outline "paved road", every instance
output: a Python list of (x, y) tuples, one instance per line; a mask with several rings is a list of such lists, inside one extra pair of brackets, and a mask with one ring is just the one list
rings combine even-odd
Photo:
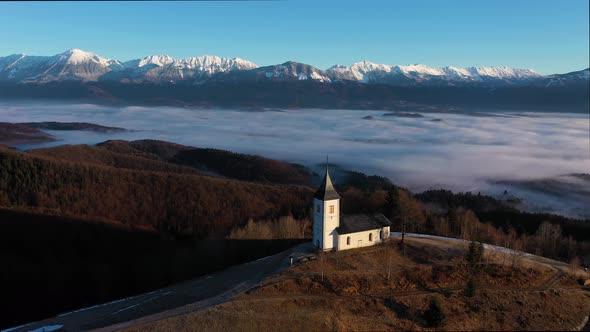
[(289, 257), (292, 253), (303, 252), (311, 249), (310, 243), (305, 243), (286, 251), (251, 262), (229, 268), (220, 272), (143, 294), (59, 315), (55, 317), (3, 331), (15, 332), (20, 331), (69, 331), (92, 330), (113, 331), (198, 310), (227, 301), (237, 294), (242, 292), (254, 286), (267, 277), (282, 270), (289, 265)]
[[(9, 330), (10, 332), (23, 331), (72, 331), (87, 330), (114, 331), (196, 311), (228, 301), (238, 294), (258, 285), (261, 281), (271, 275), (279, 272), (288, 266), (289, 261), (288, 257), (294, 253), (302, 254), (311, 250), (311, 243), (305, 243), (284, 252), (255, 261), (230, 268), (220, 272), (144, 294), (92, 307), (82, 309)], [(541, 285), (527, 290), (545, 289), (554, 285), (563, 275), (568, 264), (541, 257), (515, 251), (505, 248), (487, 245), (486, 249), (515, 254), (542, 263), (555, 270), (554, 275)], [(406, 237), (419, 239), (454, 242), (465, 242), (463, 240), (418, 234), (406, 234)], [(417, 290), (398, 292), (396, 296), (412, 295), (425, 293), (445, 291), (457, 291), (457, 289), (439, 289), (437, 290)], [(397, 233), (392, 233), (394, 237), (401, 235)]]

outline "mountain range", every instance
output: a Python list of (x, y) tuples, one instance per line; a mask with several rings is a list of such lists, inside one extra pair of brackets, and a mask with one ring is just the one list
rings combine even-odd
[(376, 64), (366, 61), (358, 62), (348, 66), (336, 65), (324, 70), (305, 64), (291, 61), (280, 64), (261, 67), (252, 62), (238, 58), (225, 58), (208, 55), (183, 59), (175, 59), (167, 55), (151, 56), (124, 62), (105, 58), (96, 54), (76, 49), (72, 49), (63, 53), (51, 56), (31, 56), (24, 54), (15, 54), (0, 58), (0, 81), (20, 83), (41, 83), (70, 81), (91, 82), (152, 83), (160, 84), (225, 82), (298, 81), (312, 80), (323, 83), (352, 82), (367, 84), (383, 84), (393, 86), (484, 86), (565, 85), (580, 82), (587, 82), (589, 78), (589, 69), (571, 73), (550, 75), (542, 75), (530, 69), (520, 69), (504, 67), (478, 67), (460, 68), (454, 67), (434, 68), (419, 64), (403, 66), (399, 65)]

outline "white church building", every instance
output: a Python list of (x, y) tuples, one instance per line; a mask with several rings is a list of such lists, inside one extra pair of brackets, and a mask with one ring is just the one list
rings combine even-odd
[(382, 242), (390, 236), (390, 229), (391, 223), (382, 213), (374, 214), (363, 214), (340, 216), (340, 196), (334, 188), (328, 170), (328, 165), (326, 165), (326, 173), (322, 183), (314, 195), (313, 242), (314, 246), (325, 251), (337, 251), (369, 246), (371, 246)]

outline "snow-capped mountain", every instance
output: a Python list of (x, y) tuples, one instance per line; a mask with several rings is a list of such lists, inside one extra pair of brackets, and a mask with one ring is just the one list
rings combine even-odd
[(198, 81), (205, 80), (215, 74), (252, 69), (258, 67), (256, 64), (240, 58), (224, 58), (208, 55), (177, 60), (167, 55), (151, 56), (140, 59), (124, 62), (125, 72), (114, 75), (107, 75), (101, 79), (130, 79), (135, 81), (164, 82), (190, 80)]
[(559, 74), (551, 75), (547, 77), (547, 82), (544, 87), (555, 86), (564, 86), (572, 84), (576, 84), (580, 82), (584, 82), (587, 85), (590, 80), (590, 68), (588, 68), (583, 70), (571, 72), (563, 74)]
[(157, 55), (153, 56), (148, 56), (142, 59), (137, 59), (125, 62), (123, 64), (125, 68), (150, 68), (164, 66), (173, 63), (175, 59), (167, 55)]
[(113, 71), (120, 71), (124, 69), (123, 65), (119, 61), (104, 58), (92, 53), (87, 52), (77, 49), (72, 49), (63, 53), (52, 56), (29, 56), (25, 54), (18, 54), (0, 58), (0, 80), (7, 80), (25, 82), (44, 82), (60, 80), (96, 81), (104, 74)]
[(238, 58), (223, 58), (215, 56), (208, 56), (193, 57), (177, 60), (167, 55), (151, 56), (122, 63), (118, 61), (101, 57), (95, 54), (77, 49), (73, 49), (53, 56), (30, 56), (23, 54), (17, 54), (4, 57), (0, 57), (0, 80), (22, 82), (36, 82), (43, 83), (53, 81), (96, 81), (103, 80), (164, 82), (182, 80), (198, 80), (219, 73), (228, 72), (234, 70), (245, 70), (257, 68), (257, 64)]
[(328, 69), (327, 71), (335, 80), (347, 80), (358, 81), (364, 83), (379, 83), (383, 78), (391, 73), (393, 66), (380, 64), (376, 64), (366, 61), (355, 63), (348, 67), (344, 66), (336, 65)]
[(54, 81), (112, 81), (128, 83), (167, 83), (186, 82), (191, 83), (257, 81), (316, 81), (324, 83), (352, 81), (367, 84), (383, 84), (397, 86), (448, 86), (469, 85), (492, 86), (533, 84), (537, 85), (568, 84), (587, 78), (587, 70), (581, 74), (570, 73), (566, 74), (543, 76), (530, 69), (519, 69), (504, 67), (479, 67), (461, 68), (453, 67), (433, 68), (421, 64), (403, 65), (378, 64), (366, 61), (358, 62), (348, 66), (333, 66), (325, 71), (306, 64), (289, 61), (278, 65), (259, 67), (254, 63), (240, 58), (225, 58), (208, 55), (183, 59), (176, 59), (167, 55), (155, 55), (124, 62), (104, 58), (92, 53), (77, 49), (73, 49), (53, 56), (30, 56), (23, 54), (16, 54), (0, 58), (0, 81), (44, 83)]
[(233, 82), (248, 81), (300, 81), (313, 80), (326, 83), (331, 82), (331, 79), (327, 72), (306, 64), (290, 61), (282, 64), (255, 68), (248, 70), (234, 71), (221, 75), (217, 75), (212, 78), (215, 81)]
[(480, 82), (498, 80), (510, 82), (523, 81), (539, 78), (543, 76), (530, 69), (517, 69), (505, 67), (481, 67), (459, 68), (455, 67), (433, 68), (420, 64), (416, 64), (404, 66), (400, 65), (389, 65), (379, 64), (363, 61), (354, 64), (348, 67), (344, 66), (334, 66), (327, 70), (333, 79), (344, 80), (349, 80), (367, 83), (402, 84), (406, 84), (413, 83), (417, 84), (424, 83), (448, 83), (452, 84), (457, 83)]

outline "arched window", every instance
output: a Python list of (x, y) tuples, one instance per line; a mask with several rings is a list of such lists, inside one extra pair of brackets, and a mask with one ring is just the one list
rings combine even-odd
[(371, 232), (369, 235), (369, 241), (373, 241), (373, 235)]
[(351, 239), (349, 235), (347, 238), (347, 245), (350, 245), (351, 241)]

